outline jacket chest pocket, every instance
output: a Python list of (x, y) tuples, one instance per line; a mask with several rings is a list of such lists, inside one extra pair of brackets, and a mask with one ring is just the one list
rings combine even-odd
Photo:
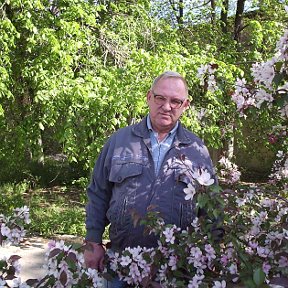
[(138, 176), (142, 175), (144, 166), (147, 162), (146, 158), (128, 158), (120, 159), (122, 158), (117, 158), (112, 160), (110, 173), (109, 176), (109, 181), (114, 183), (115, 186), (128, 186), (126, 187), (135, 186), (139, 181), (139, 178), (137, 182), (137, 180)]

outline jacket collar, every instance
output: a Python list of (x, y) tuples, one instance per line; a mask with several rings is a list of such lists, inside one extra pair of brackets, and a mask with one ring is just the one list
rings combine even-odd
[[(147, 138), (150, 142), (150, 136), (149, 131), (147, 127), (147, 116), (145, 116), (139, 123), (135, 124), (132, 128), (132, 132), (136, 135), (142, 138), (144, 138), (144, 143)], [(175, 142), (174, 142), (177, 146), (180, 144), (189, 144), (191, 143), (191, 139), (188, 137), (187, 133), (182, 125), (180, 121), (176, 132)]]

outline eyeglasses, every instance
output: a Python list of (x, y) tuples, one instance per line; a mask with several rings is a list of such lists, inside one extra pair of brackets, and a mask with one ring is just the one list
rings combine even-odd
[(152, 91), (154, 98), (155, 105), (156, 104), (160, 106), (164, 105), (167, 101), (169, 102), (171, 108), (174, 109), (178, 109), (182, 106), (185, 101), (186, 100), (175, 99), (171, 99), (170, 102), (169, 101), (165, 96), (154, 94)]

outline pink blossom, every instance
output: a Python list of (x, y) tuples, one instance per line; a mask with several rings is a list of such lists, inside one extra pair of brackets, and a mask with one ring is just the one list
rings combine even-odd
[(48, 249), (50, 249), (50, 250), (54, 248), (55, 248), (56, 244), (56, 241), (54, 240), (52, 240), (48, 242)]
[(277, 59), (273, 58), (264, 63), (257, 63), (253, 64), (251, 69), (253, 78), (254, 77), (254, 82), (262, 84), (269, 88), (272, 88), (272, 81), (275, 76), (274, 63), (275, 65), (276, 60)]
[(256, 249), (258, 246), (258, 242), (249, 241), (249, 245), (252, 249)]
[(205, 251), (207, 252), (206, 256), (208, 260), (209, 261), (210, 261), (216, 258), (215, 251), (213, 247), (212, 248), (211, 244), (206, 244), (205, 247)]
[(172, 254), (169, 258), (168, 264), (171, 268), (171, 270), (176, 270), (177, 268), (177, 257), (173, 255)]
[(264, 273), (267, 275), (268, 275), (271, 268), (271, 265), (267, 262), (263, 262), (262, 268)]
[(269, 256), (270, 250), (268, 247), (263, 247), (259, 246), (257, 248), (257, 253), (260, 257), (265, 258), (267, 258), (268, 254)]
[(220, 262), (224, 265), (222, 266), (226, 266), (228, 264), (229, 260), (228, 256), (226, 255), (222, 255), (220, 259)]
[(128, 266), (132, 261), (132, 259), (128, 256), (122, 256), (120, 259), (120, 264), (123, 266)]
[(165, 235), (166, 239), (165, 238), (165, 242), (169, 243), (174, 244), (175, 238), (174, 233), (175, 229), (177, 230), (176, 226), (175, 225), (172, 227), (166, 227), (164, 231), (163, 230), (163, 235)]
[(205, 276), (201, 274), (200, 275), (196, 274), (192, 279), (193, 280), (190, 280), (188, 284), (188, 288), (198, 288), (202, 282), (202, 280), (203, 280)]
[(284, 268), (284, 267), (288, 267), (288, 258), (285, 256), (280, 256), (280, 258), (278, 262), (279, 267)]
[(230, 274), (234, 275), (238, 273), (238, 269), (236, 264), (232, 263), (228, 268), (228, 272), (229, 270)]

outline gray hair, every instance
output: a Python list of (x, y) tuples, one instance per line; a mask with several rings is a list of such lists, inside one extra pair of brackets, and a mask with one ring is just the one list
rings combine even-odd
[(187, 96), (188, 98), (188, 85), (186, 80), (182, 75), (177, 72), (171, 71), (167, 71), (156, 77), (152, 84), (151, 89), (152, 90), (153, 90), (159, 81), (163, 79), (170, 78), (177, 78), (181, 80), (184, 84)]

